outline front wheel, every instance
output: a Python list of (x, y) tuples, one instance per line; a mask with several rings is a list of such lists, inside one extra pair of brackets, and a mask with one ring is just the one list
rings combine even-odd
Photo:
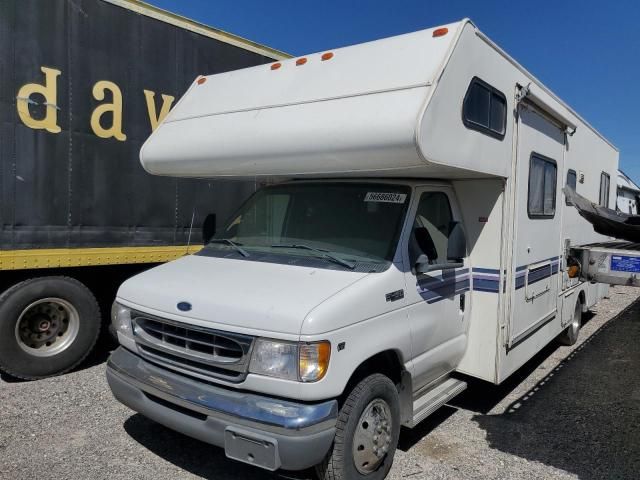
[(384, 479), (391, 468), (400, 432), (400, 414), (398, 392), (392, 381), (382, 374), (373, 374), (360, 381), (349, 394), (340, 411), (336, 425), (336, 436), (333, 445), (324, 462), (316, 468), (319, 478), (323, 480), (353, 479), (364, 478), (375, 480)]

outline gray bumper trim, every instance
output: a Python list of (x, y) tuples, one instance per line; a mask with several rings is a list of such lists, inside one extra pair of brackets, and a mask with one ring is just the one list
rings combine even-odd
[(170, 428), (216, 446), (225, 447), (225, 431), (236, 431), (259, 440), (270, 439), (276, 447), (275, 462), (258, 463), (241, 459), (231, 448), (227, 439), (226, 455), (271, 470), (281, 468), (292, 470), (305, 469), (322, 461), (333, 442), (337, 412), (337, 402), (333, 400), (316, 404), (298, 403), (230, 390), (194, 380), (157, 367), (120, 346), (111, 356), (107, 365), (107, 379), (113, 393), (119, 401), (149, 418)]

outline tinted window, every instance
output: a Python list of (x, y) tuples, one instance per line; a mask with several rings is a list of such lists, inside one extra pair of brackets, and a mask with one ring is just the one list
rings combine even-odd
[(528, 194), (528, 213), (531, 218), (551, 218), (555, 215), (557, 167), (555, 161), (532, 153), (530, 164)]
[[(575, 171), (571, 169), (567, 171), (566, 185), (569, 187), (575, 191), (576, 191), (577, 183), (577, 175)], [(567, 205), (573, 205), (569, 202), (567, 198), (566, 201), (565, 199)]]
[(474, 83), (470, 88), (465, 103), (465, 119), (478, 125), (489, 129), (490, 121), (491, 91), (478, 83)]
[(427, 192), (421, 196), (414, 223), (413, 238), (420, 253), (427, 255), (431, 264), (447, 263), (447, 246), (451, 225), (452, 217), (450, 205), (447, 195), (442, 192)]
[[(225, 227), (213, 239), (230, 239), (239, 244), (247, 251), (267, 251), (293, 255), (318, 255), (308, 250), (276, 248), (271, 246), (278, 244), (302, 244), (327, 251), (349, 259), (368, 261), (387, 261), (392, 259), (396, 243), (409, 199), (409, 188), (390, 184), (330, 183), (313, 183), (299, 182), (264, 188), (251, 197)], [(212, 243), (208, 248), (229, 249), (224, 243)]]
[(610, 190), (610, 178), (608, 174), (602, 171), (601, 175), (600, 184), (599, 203), (601, 206), (608, 207), (608, 203)]
[(498, 138), (504, 138), (506, 123), (506, 97), (499, 91), (478, 78), (474, 78), (471, 83), (465, 96), (463, 107), (463, 120), (466, 126)]

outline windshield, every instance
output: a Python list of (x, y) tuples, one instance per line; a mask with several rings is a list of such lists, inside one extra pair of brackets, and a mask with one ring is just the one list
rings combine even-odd
[(208, 247), (228, 249), (239, 246), (247, 253), (268, 251), (280, 254), (314, 256), (349, 266), (349, 262), (387, 262), (392, 260), (409, 198), (409, 187), (385, 184), (328, 183), (289, 184), (267, 187), (259, 191), (249, 199), (227, 225), (215, 235)]

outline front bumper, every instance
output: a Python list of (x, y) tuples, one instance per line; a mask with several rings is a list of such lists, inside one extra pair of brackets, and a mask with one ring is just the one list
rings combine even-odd
[(300, 470), (321, 463), (334, 439), (338, 405), (336, 399), (314, 404), (292, 402), (224, 388), (177, 374), (146, 361), (120, 346), (108, 359), (106, 375), (109, 385), (115, 397), (122, 403), (147, 417), (172, 429), (211, 444), (224, 448), (228, 457), (270, 470), (281, 468), (289, 470)]

